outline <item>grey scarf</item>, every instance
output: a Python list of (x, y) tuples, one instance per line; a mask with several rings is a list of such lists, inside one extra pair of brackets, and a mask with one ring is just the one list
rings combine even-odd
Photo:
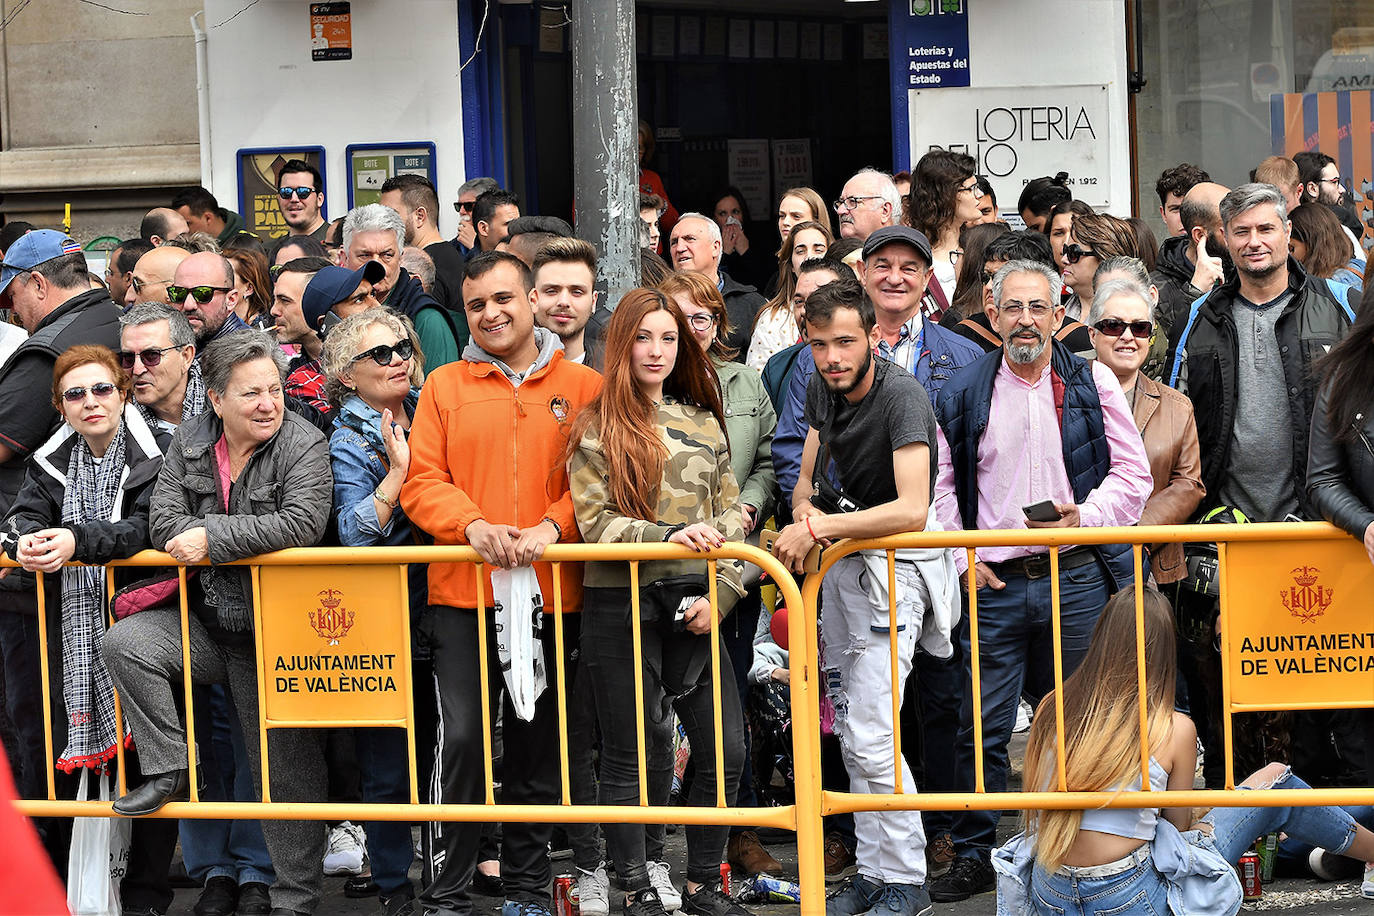
[(200, 365), (198, 360), (191, 360), (182, 405), (182, 419), (183, 423), (205, 412), (207, 408), (206, 388), (203, 379)]
[[(99, 767), (115, 755), (117, 738), (112, 682), (99, 651), (106, 625), (103, 566), (68, 566), (62, 572), (62, 614), (61, 623), (64, 675), (63, 694), (68, 720), (68, 742), (56, 765), (68, 772), (80, 766)], [(116, 512), (121, 478), (125, 467), (125, 428), (123, 419), (103, 458), (97, 462), (83, 437), (77, 436), (67, 469), (67, 483), (63, 499), (62, 522), (68, 528), (87, 522), (112, 520)]]

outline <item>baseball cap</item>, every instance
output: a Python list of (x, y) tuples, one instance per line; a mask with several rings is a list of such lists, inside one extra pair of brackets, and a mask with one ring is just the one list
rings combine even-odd
[(877, 251), (890, 243), (898, 242), (913, 246), (925, 260), (928, 267), (933, 264), (932, 246), (925, 235), (916, 229), (903, 225), (882, 227), (869, 235), (862, 248), (862, 256), (865, 261)]
[(28, 232), (19, 238), (5, 253), (3, 262), (0, 266), (0, 295), (4, 292), (17, 274), (31, 270), (42, 264), (67, 254), (83, 251), (80, 244), (57, 230), (42, 229)]
[(302, 295), (302, 311), (307, 327), (318, 331), (320, 319), (331, 310), (333, 306), (349, 297), (364, 279), (374, 284), (386, 276), (386, 268), (380, 261), (369, 260), (361, 267), (353, 271), (337, 266), (324, 267), (312, 277)]

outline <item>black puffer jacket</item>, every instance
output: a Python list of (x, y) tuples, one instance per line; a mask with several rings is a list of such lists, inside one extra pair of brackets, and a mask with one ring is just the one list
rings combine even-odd
[(1191, 304), (1206, 292), (1196, 288), (1191, 282), (1196, 266), (1189, 256), (1192, 240), (1186, 236), (1175, 236), (1165, 240), (1160, 249), (1155, 269), (1151, 274), (1151, 279), (1160, 293), (1155, 315), (1156, 322), (1167, 336), (1177, 322), (1186, 318)]
[[(1187, 395), (1192, 400), (1197, 424), (1202, 464), (1202, 479), (1208, 493), (1198, 512), (1215, 508), (1229, 461), (1237, 401), (1238, 341), (1232, 311), (1240, 295), (1238, 277), (1234, 276), (1209, 294), (1194, 310), (1180, 317), (1171, 335), (1166, 383)], [(1295, 292), (1276, 322), (1275, 332), (1294, 420), (1292, 441), (1294, 492), (1303, 495), (1307, 472), (1309, 420), (1312, 416), (1317, 389), (1312, 365), (1344, 337), (1350, 327), (1358, 301), (1352, 293), (1339, 301), (1326, 280), (1310, 278), (1291, 255), (1288, 261), (1289, 289)], [(1304, 514), (1313, 514), (1305, 504)]]
[(720, 274), (722, 283), (721, 292), (724, 300), (732, 331), (725, 341), (726, 345), (738, 350), (735, 362), (745, 363), (750, 344), (756, 316), (767, 302), (754, 286), (741, 283), (731, 278), (729, 274), (721, 269)]
[(1361, 540), (1370, 524), (1374, 522), (1374, 403), (1358, 415), (1353, 439), (1336, 441), (1327, 416), (1329, 385), (1319, 393), (1312, 419), (1308, 460), (1307, 495), (1312, 505), (1322, 517)]

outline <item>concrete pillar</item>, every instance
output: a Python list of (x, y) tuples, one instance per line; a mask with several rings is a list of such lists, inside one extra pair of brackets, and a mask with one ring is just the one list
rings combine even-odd
[(633, 0), (579, 0), (572, 8), (573, 118), (574, 196), (578, 235), (594, 244), (599, 251), (601, 278), (606, 284), (606, 304), (613, 308), (626, 290), (639, 286), (639, 242), (636, 61)]

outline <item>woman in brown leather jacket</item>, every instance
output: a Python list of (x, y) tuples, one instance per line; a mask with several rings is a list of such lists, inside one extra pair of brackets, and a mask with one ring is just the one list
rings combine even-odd
[[(1154, 482), (1153, 491), (1144, 508), (1139, 525), (1174, 525), (1186, 522), (1204, 497), (1197, 431), (1190, 400), (1176, 390), (1151, 379), (1140, 371), (1149, 353), (1153, 328), (1150, 289), (1129, 276), (1134, 272), (1125, 270), (1102, 276), (1094, 295), (1088, 323), (1097, 358), (1115, 373), (1133, 410), (1133, 417), (1144, 441)], [(1151, 568), (1156, 584), (1162, 586), (1184, 579), (1186, 571), (1181, 544), (1162, 544), (1151, 550)]]

